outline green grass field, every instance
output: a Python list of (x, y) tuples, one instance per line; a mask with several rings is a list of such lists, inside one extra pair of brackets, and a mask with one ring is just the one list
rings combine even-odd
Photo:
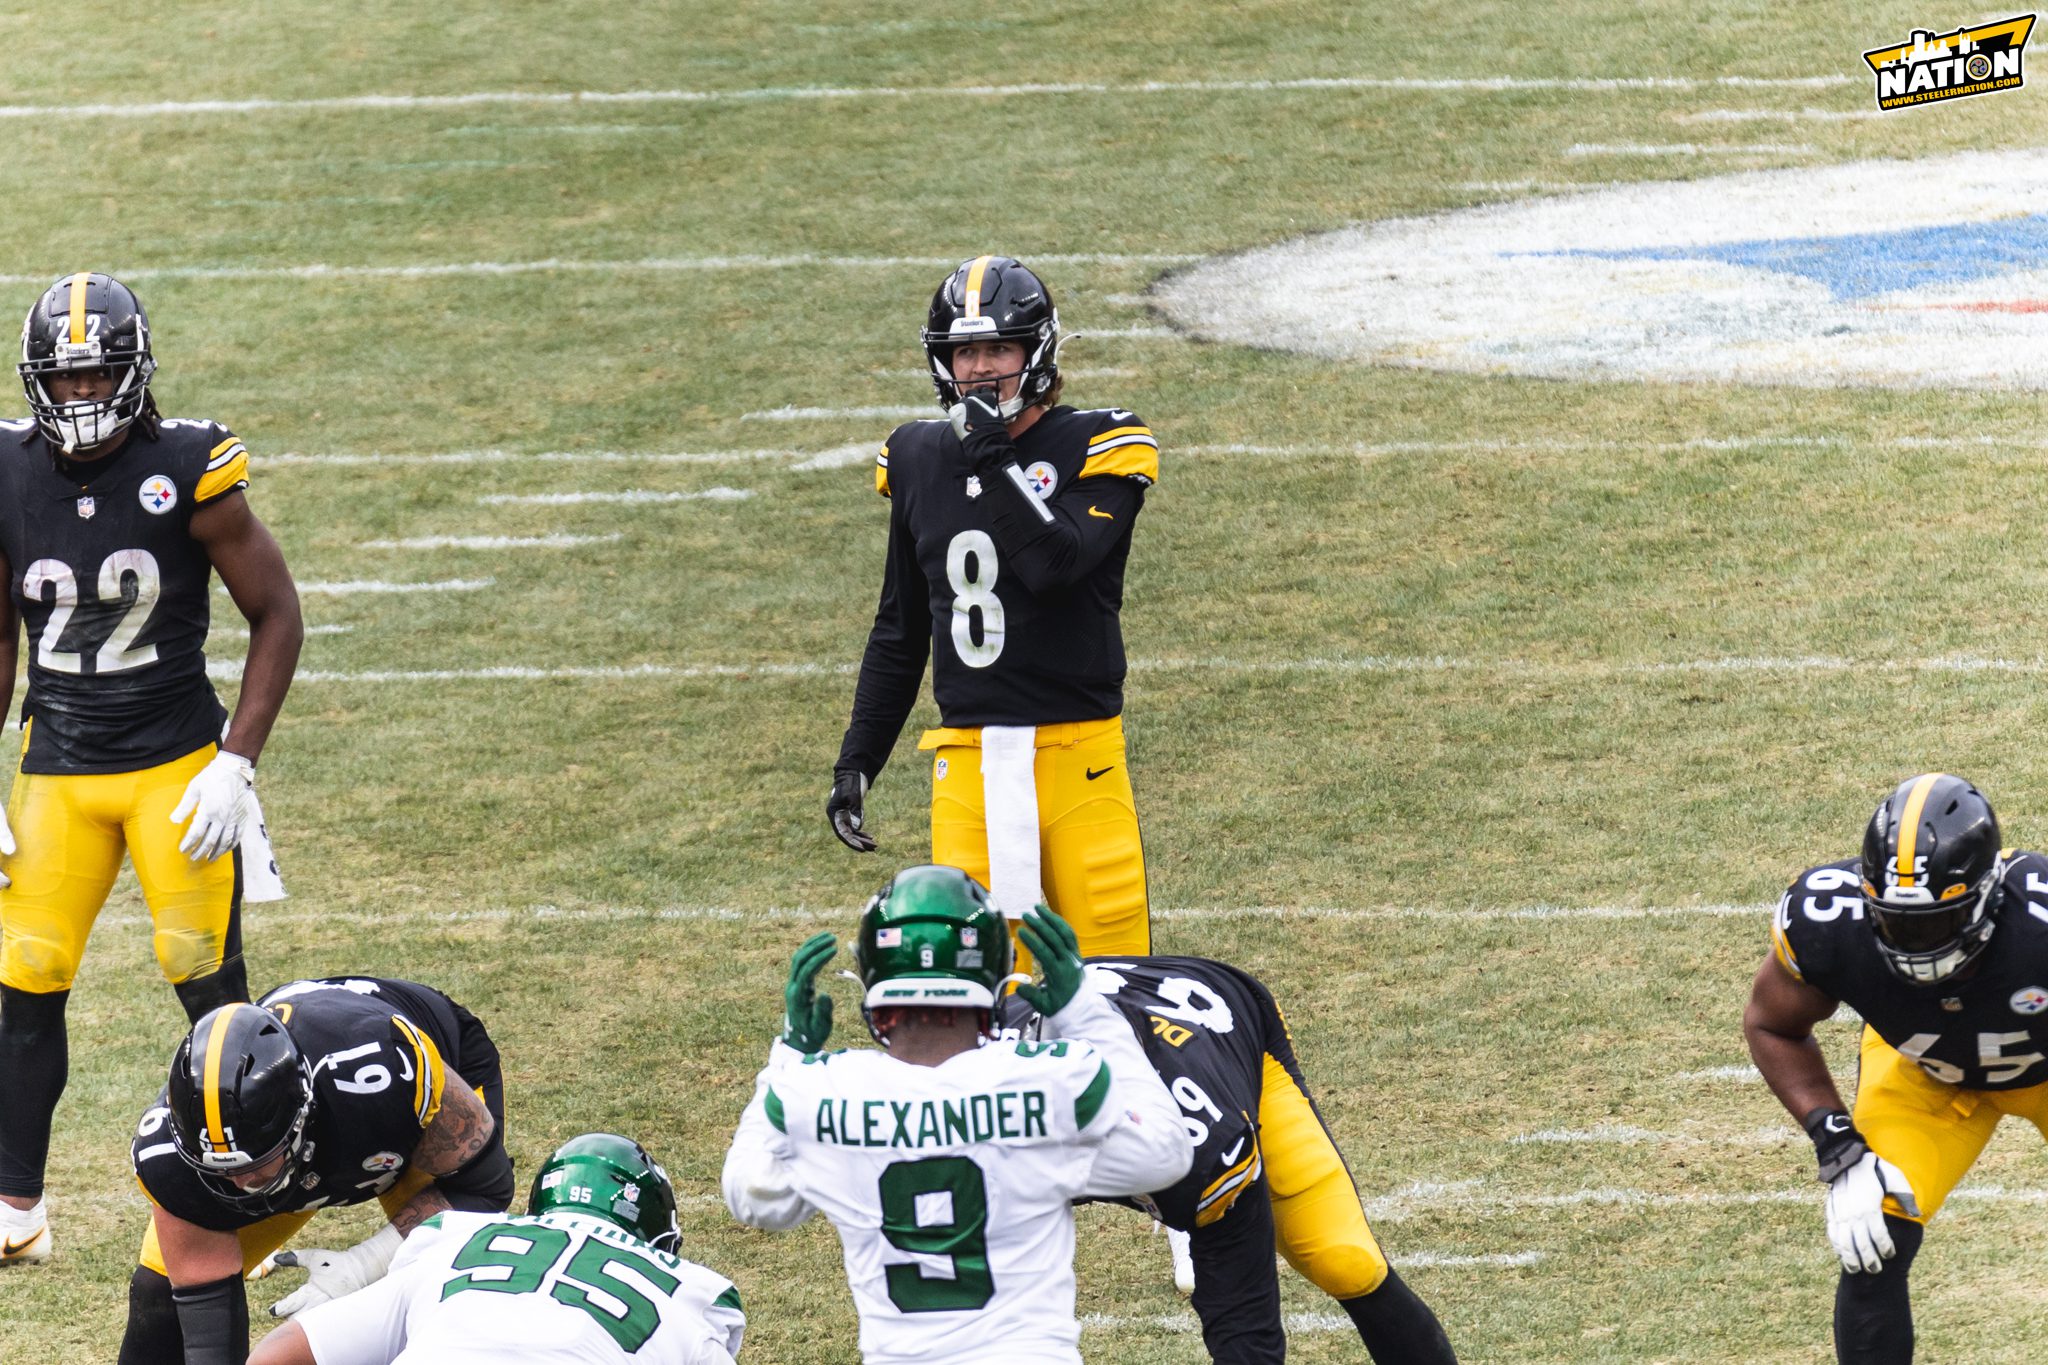
[[(2048, 498), (2034, 394), (1560, 382), (1375, 368), (1178, 339), (1144, 305), (1147, 285), (1176, 263), (1322, 229), (1539, 192), (1479, 186), (1643, 180), (2039, 143), (2048, 126), (2034, 91), (1869, 119), (1697, 124), (1700, 111), (1869, 108), (1860, 50), (1967, 17), (1889, 1), (1817, 9), (1752, 1), (1181, 6), (1142, 0), (943, 10), (891, 0), (712, 5), (277, 3), (226, 14), (125, 4), (90, 13), (33, 0), (0, 16), (9, 79), (0, 114), (0, 313), (65, 271), (103, 267), (133, 282), (152, 312), (166, 412), (228, 421), (253, 451), (252, 501), (287, 549), (315, 633), (262, 767), (261, 791), (293, 898), (247, 915), (253, 984), (345, 970), (410, 975), (444, 988), (485, 1018), (508, 1058), (510, 1145), (525, 1175), (559, 1138), (599, 1125), (643, 1137), (678, 1178), (688, 1254), (736, 1278), (750, 1313), (748, 1359), (797, 1365), (857, 1359), (835, 1237), (819, 1224), (779, 1239), (733, 1226), (715, 1196), (721, 1157), (779, 1014), (783, 962), (806, 933), (840, 928), (894, 867), (923, 859), (927, 774), (907, 737), (869, 804), (882, 854), (856, 859), (829, 836), (821, 810), (879, 580), (885, 521), (868, 458), (897, 417), (761, 413), (929, 405), (915, 329), (947, 265), (987, 249), (1041, 263), (1071, 329), (1069, 402), (1135, 407), (1160, 433), (1164, 474), (1139, 524), (1127, 587), (1128, 724), (1160, 950), (1226, 957), (1274, 985), (1385, 1246), (1472, 1362), (1826, 1361), (1834, 1273), (1807, 1145), (1745, 1065), (1738, 1020), (1774, 896), (1800, 867), (1851, 852), (1875, 800), (1904, 774), (1941, 766), (1982, 784), (2018, 845), (2048, 843), (2041, 569)], [(0, 1277), (0, 1361), (111, 1360), (146, 1205), (125, 1168), (128, 1136), (183, 1025), (126, 880), (102, 920), (71, 1008), (72, 1068), (51, 1165), (58, 1260)], [(1941, 1219), (1914, 1271), (1923, 1360), (2022, 1361), (2048, 1300), (2031, 1248), (2048, 1175), (2037, 1140), (2008, 1130)], [(1089, 1358), (1143, 1365), (1203, 1358), (1159, 1241), (1135, 1214), (1084, 1210), (1079, 1272)], [(1689, 89), (1276, 89), (1263, 82), (1352, 77), (1692, 77)], [(1286, 1274), (1296, 1360), (1364, 1360), (1317, 1291)], [(364, 548), (367, 540), (556, 534), (616, 538), (554, 549)], [(1569, 156), (1573, 145), (1810, 144), (1812, 153)], [(720, 488), (746, 499), (545, 505), (485, 497)], [(694, 91), (614, 101), (454, 101), (453, 96)], [(471, 585), (395, 595), (320, 591), (359, 580)], [(1725, 87), (1724, 77), (1852, 76), (1839, 85)], [(314, 1224), (314, 1246), (368, 1231), (359, 1210)], [(262, 108), (125, 113), (151, 102), (253, 101)], [(241, 653), (224, 597), (215, 660)], [(1848, 1068), (1855, 1035), (1835, 1022), (1823, 1042)], [(451, 97), (365, 107), (361, 95)]]

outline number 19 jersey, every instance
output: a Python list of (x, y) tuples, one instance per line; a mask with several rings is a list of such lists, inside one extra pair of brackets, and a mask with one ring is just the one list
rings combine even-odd
[(1119, 1117), (1104, 1110), (1112, 1086), (1108, 1064), (1085, 1042), (991, 1044), (932, 1067), (911, 1065), (874, 1050), (841, 1051), (770, 1065), (763, 1097), (774, 1153), (789, 1166), (797, 1191), (836, 1226), (860, 1322), (860, 1346), (865, 1365), (1023, 1365), (1078, 1364), (1072, 1202), (1086, 1187), (1097, 1146)]

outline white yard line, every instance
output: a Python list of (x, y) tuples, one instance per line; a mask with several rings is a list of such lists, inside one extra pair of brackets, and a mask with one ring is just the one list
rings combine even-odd
[[(304, 635), (309, 636), (329, 636), (350, 633), (356, 628), (352, 625), (330, 624), (304, 626)], [(245, 640), (250, 638), (250, 630), (246, 627), (227, 629), (216, 629), (211, 632), (211, 637), (239, 639)]]
[(1620, 1123), (1602, 1123), (1583, 1129), (1549, 1129), (1514, 1136), (1508, 1140), (1513, 1145), (1661, 1145), (1743, 1147), (1776, 1146), (1804, 1140), (1804, 1134), (1789, 1125), (1778, 1125), (1739, 1133), (1707, 1134), (1652, 1130)]
[(814, 453), (774, 448), (691, 452), (634, 451), (559, 451), (530, 453), (498, 449), (432, 453), (317, 453), (287, 452), (260, 457), (265, 472), (278, 468), (309, 467), (343, 467), (393, 465), (458, 465), (515, 463), (608, 464), (640, 463), (706, 465), (800, 458)]
[(1611, 144), (1577, 143), (1565, 148), (1564, 155), (1571, 157), (1619, 156), (1628, 157), (1746, 155), (1793, 156), (1810, 156), (1819, 154), (1819, 148), (1810, 144), (1761, 143), (1757, 144), (1635, 143)]
[(494, 586), (495, 578), (487, 577), (479, 579), (459, 579), (413, 582), (398, 582), (375, 580), (359, 580), (327, 583), (315, 582), (299, 582), (296, 587), (301, 594), (330, 595), (368, 595), (479, 591)]
[(622, 532), (598, 535), (552, 534), (532, 536), (432, 536), (364, 541), (358, 544), (358, 549), (451, 549), (482, 550), (575, 548), (588, 545), (616, 543), (624, 537)]
[(241, 115), (327, 111), (402, 111), (489, 106), (590, 106), (704, 104), (923, 98), (999, 98), (1070, 94), (1124, 96), (1188, 93), (1263, 93), (1348, 90), (1405, 92), (1510, 93), (1529, 91), (1606, 92), (1681, 92), (1723, 88), (1822, 88), (1855, 82), (1845, 74), (1790, 77), (1725, 76), (1707, 79), (1681, 77), (1545, 78), (1498, 76), (1423, 78), (1357, 76), (1229, 80), (1077, 82), (1010, 84), (847, 87), (799, 86), (759, 87), (724, 90), (655, 90), (567, 92), (479, 91), (437, 95), (369, 94), (326, 97), (57, 104), (0, 105), (0, 120), (153, 118), (177, 115)]
[(482, 495), (476, 500), (483, 505), (530, 505), (553, 506), (585, 504), (664, 504), (706, 501), (727, 502), (747, 500), (755, 496), (753, 490), (719, 486), (705, 490), (690, 492), (638, 490), (612, 491), (590, 491), (525, 495), (509, 494)]
[(1761, 1080), (1760, 1071), (1753, 1065), (1728, 1065), (1680, 1073), (1674, 1076), (1674, 1080), (1685, 1082), (1716, 1081), (1753, 1082)]
[(772, 421), (777, 422), (852, 419), (880, 419), (907, 420), (920, 418), (935, 419), (940, 416), (933, 403), (833, 407), (829, 406), (787, 406), (773, 409), (744, 412), (740, 417), (740, 421)]
[(1794, 110), (1751, 109), (1712, 109), (1674, 116), (1677, 123), (1689, 125), (1784, 121), (1840, 122), (1873, 120), (1885, 117), (1884, 112), (1873, 109), (1863, 110), (1828, 110), (1813, 108)]

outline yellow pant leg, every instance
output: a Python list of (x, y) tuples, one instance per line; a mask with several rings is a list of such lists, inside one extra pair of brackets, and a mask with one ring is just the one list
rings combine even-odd
[(1265, 1059), (1259, 1121), (1278, 1250), (1293, 1268), (1332, 1297), (1343, 1300), (1374, 1292), (1386, 1278), (1389, 1266), (1365, 1219), (1357, 1190), (1335, 1145), (1300, 1086), (1279, 1061), (1269, 1055)]
[(417, 1167), (409, 1167), (393, 1186), (377, 1197), (388, 1219), (395, 1219), (401, 1210), (422, 1190), (433, 1183), (434, 1176)]
[[(266, 1256), (280, 1248), (315, 1216), (314, 1210), (276, 1215), (235, 1232), (242, 1252), (244, 1275), (254, 1269)], [(152, 1219), (147, 1225), (141, 1247), (139, 1259), (142, 1266), (168, 1276)]]
[(164, 976), (175, 985), (219, 971), (231, 928), (239, 909), (238, 850), (206, 863), (195, 863), (177, 848), (186, 828), (169, 819), (191, 779), (210, 762), (217, 749), (212, 744), (177, 760), (129, 775), (134, 786), (122, 832), (154, 924), (154, 949)]
[(72, 985), (92, 927), (119, 871), (123, 848), (121, 828), (129, 775), (61, 775), (16, 773), (6, 812), (20, 850), (4, 864), (13, 885), (0, 891), (0, 982), (14, 989), (39, 993), (68, 990)]
[[(1995, 1093), (1966, 1090), (1934, 1080), (1917, 1064), (1892, 1048), (1866, 1026), (1861, 1044), (1861, 1069), (1852, 1119), (1873, 1152), (1900, 1168), (1911, 1184), (1923, 1224), (1931, 1220), (1981, 1153), (2003, 1114), (1998, 1104), (1985, 1102)], [(1894, 1199), (1885, 1199), (1886, 1214), (1907, 1217)], [(2027, 1093), (2048, 1088), (2029, 1086)]]

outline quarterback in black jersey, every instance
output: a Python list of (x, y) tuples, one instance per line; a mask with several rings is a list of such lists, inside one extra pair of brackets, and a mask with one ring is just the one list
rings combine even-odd
[(441, 1210), (504, 1211), (514, 1194), (512, 1166), (504, 1145), (502, 1073), (498, 1051), (478, 1019), (441, 993), (417, 983), (368, 976), (288, 982), (251, 1004), (227, 1004), (201, 1018), (173, 1056), (168, 1084), (142, 1118), (131, 1146), (135, 1175), (152, 1204), (152, 1218), (131, 1283), (129, 1323), (119, 1358), (121, 1365), (230, 1365), (248, 1353), (248, 1317), (242, 1277), (305, 1225), (319, 1208), (379, 1200), (391, 1221), (375, 1235), (348, 1251), (281, 1252), (277, 1263), (308, 1266), (310, 1283), (273, 1309), (283, 1315), (339, 1296), (382, 1277), (405, 1234)]
[[(160, 418), (149, 385), (154, 366), (147, 318), (132, 291), (107, 275), (87, 272), (62, 278), (38, 299), (24, 323), (20, 374), (32, 417), (0, 424), (0, 575), (0, 713), (11, 698), (23, 626), (29, 642), (21, 756), (0, 831), (0, 1127), (0, 1262), (47, 1257), (51, 1243), (41, 1195), (53, 1116), (67, 1078), (66, 1004), (90, 930), (126, 855), (131, 858), (154, 923), (154, 954), (192, 1020), (227, 1001), (248, 999), (239, 920), (245, 868), (237, 845), (250, 810), (253, 770), (290, 682), (303, 634), (296, 591), (279, 547), (246, 502), (248, 454), (234, 434), (212, 422)], [(205, 671), (211, 576), (216, 570), (251, 628), (248, 658), (231, 724)]]
[[(1187, 1238), (1195, 1270), (1192, 1295), (1211, 1360), (1232, 1365), (1279, 1365), (1286, 1353), (1274, 1249), (1301, 1274), (1340, 1302), (1379, 1365), (1450, 1365), (1456, 1357), (1435, 1315), (1392, 1269), (1363, 1216), (1356, 1186), (1310, 1095), (1284, 1018), (1265, 984), (1234, 966), (1200, 957), (1089, 957), (1086, 984), (1107, 997), (1136, 1033), (1148, 1060), (1179, 1105), (1196, 1153), (1187, 1177), (1166, 1188), (1128, 1201)], [(998, 1020), (1032, 1034), (1040, 1022), (1026, 1002), (1005, 996)]]
[[(1934, 772), (1906, 780), (1879, 805), (1865, 833), (1862, 856), (1814, 867), (1794, 882), (1776, 909), (1770, 950), (1756, 975), (1743, 1023), (1750, 1051), (1767, 1084), (1815, 1141), (1830, 1239), (1842, 1263), (1834, 1316), (1837, 1356), (1842, 1362), (1906, 1362), (1913, 1357), (1913, 1332), (1907, 1278), (1926, 1226), (1976, 1160), (2002, 1117), (2017, 1115), (2048, 1134), (2048, 856), (2001, 848), (1998, 821), (1982, 793), (1958, 777)], [(1846, 1111), (1811, 1029), (1840, 1005), (1854, 1009), (1864, 1022), (1854, 1114)]]
[(1076, 931), (1086, 952), (1142, 953), (1150, 949), (1145, 870), (1121, 723), (1126, 665), (1119, 617), (1133, 524), (1158, 473), (1158, 443), (1142, 420), (1126, 409), (1080, 411), (1060, 404), (1059, 319), (1044, 282), (1012, 258), (984, 256), (962, 263), (936, 291), (923, 341), (946, 420), (908, 423), (892, 433), (878, 460), (876, 487), (890, 502), (888, 549), (880, 598), (826, 810), (836, 835), (860, 852), (876, 846), (864, 823), (864, 795), (887, 761), (917, 696), (928, 658), (942, 727), (925, 733), (918, 747), (933, 751), (932, 857), (987, 884), (1012, 918), (1043, 897)]

